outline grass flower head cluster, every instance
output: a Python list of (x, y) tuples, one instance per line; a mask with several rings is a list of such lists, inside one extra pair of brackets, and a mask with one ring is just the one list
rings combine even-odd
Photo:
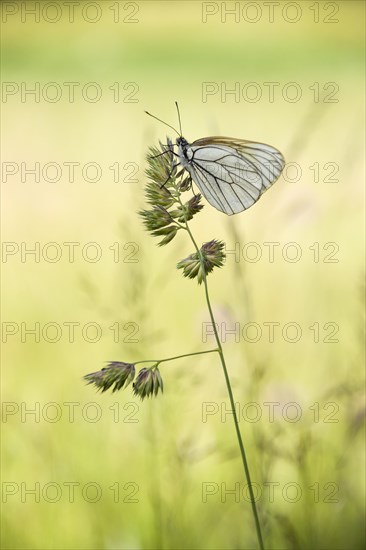
[[(182, 170), (178, 170), (172, 142), (168, 138), (166, 146), (160, 143), (158, 147), (150, 147), (147, 157), (148, 167), (146, 171), (147, 179), (145, 192), (148, 208), (139, 212), (146, 230), (154, 237), (159, 237), (158, 246), (168, 245), (176, 236), (180, 232), (190, 232), (187, 222), (203, 209), (200, 193), (183, 200), (183, 194), (192, 189), (190, 177)], [(126, 388), (135, 380), (132, 386), (134, 395), (138, 396), (142, 399), (154, 396), (163, 391), (163, 381), (158, 366), (161, 361), (139, 361), (133, 364), (117, 361), (111, 361), (102, 370), (83, 376), (87, 383), (95, 386), (99, 391), (104, 392), (110, 389), (115, 392)], [(196, 250), (191, 254), (177, 263), (177, 268), (182, 270), (184, 276), (192, 279), (196, 278), (200, 285), (208, 274), (212, 272), (215, 267), (222, 267), (225, 258), (224, 243), (213, 239), (198, 248), (194, 242)], [(135, 377), (135, 366), (147, 362), (155, 363), (150, 367), (143, 367)]]

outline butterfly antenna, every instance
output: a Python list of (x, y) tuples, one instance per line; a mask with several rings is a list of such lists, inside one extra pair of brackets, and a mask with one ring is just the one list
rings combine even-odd
[(181, 120), (179, 108), (177, 101), (175, 101), (176, 108), (177, 110), (179, 123), (180, 131), (180, 136), (182, 136), (182, 131)]
[(175, 128), (165, 122), (154, 115), (146, 111), (145, 112), (146, 114), (159, 121), (165, 125), (169, 127), (173, 130), (180, 136), (181, 136)]

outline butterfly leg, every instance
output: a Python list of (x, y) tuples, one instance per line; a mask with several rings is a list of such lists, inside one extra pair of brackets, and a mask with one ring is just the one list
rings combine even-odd
[(179, 162), (175, 164), (174, 163), (169, 174), (166, 180), (165, 181), (160, 187), (161, 188), (165, 187), (165, 186), (171, 177), (174, 170), (179, 164)]
[(173, 151), (171, 150), (165, 150), (167, 151), (163, 151), (163, 152), (153, 156), (150, 156), (149, 159), (154, 159), (159, 157), (165, 154), (169, 153), (173, 155), (178, 157), (179, 155)]

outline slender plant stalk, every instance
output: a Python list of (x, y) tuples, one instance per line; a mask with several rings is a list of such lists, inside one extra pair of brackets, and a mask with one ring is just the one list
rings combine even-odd
[[(249, 489), (250, 500), (255, 524), (258, 542), (260, 550), (264, 550), (263, 540), (259, 518), (254, 495), (252, 486), (250, 473), (244, 446), (239, 427), (239, 424), (236, 412), (234, 397), (223, 351), (210, 301), (204, 263), (201, 251), (198, 246), (189, 227), (187, 220), (185, 222), (186, 229), (199, 256), (202, 270), (206, 301), (213, 329), (223, 370), (230, 401), (233, 418), (239, 446), (245, 475)], [(178, 196), (179, 202), (181, 202), (179, 197)]]
[(162, 359), (148, 360), (144, 360), (138, 361), (134, 363), (135, 365), (145, 363), (155, 363), (155, 366), (157, 366), (161, 363), (171, 361), (182, 358), (187, 357), (205, 354), (217, 352), (219, 352), (219, 349), (211, 349), (213, 350), (209, 350), (184, 354), (167, 358)]

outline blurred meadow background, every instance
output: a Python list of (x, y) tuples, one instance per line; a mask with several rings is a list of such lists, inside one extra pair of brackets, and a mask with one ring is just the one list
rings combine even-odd
[(147, 148), (174, 133), (143, 113), (146, 109), (176, 127), (175, 99), (179, 102), (184, 135), (189, 141), (213, 134), (267, 142), (281, 149), (289, 165), (284, 175), (251, 210), (230, 218), (206, 205), (190, 225), (198, 242), (223, 239), (228, 253), (226, 265), (208, 277), (213, 308), (219, 323), (259, 509), (266, 549), (347, 549), (364, 547), (364, 371), (363, 366), (364, 250), (364, 2), (281, 2), (271, 12), (267, 2), (74, 2), (73, 14), (68, 2), (2, 2), (2, 463), (2, 549), (250, 549), (258, 547), (221, 365), (216, 355), (205, 355), (162, 364), (165, 394), (141, 403), (130, 391), (100, 394), (81, 380), (84, 374), (99, 370), (109, 360), (132, 361), (166, 357), (213, 348), (213, 338), (204, 334), (208, 317), (202, 287), (182, 277), (175, 264), (194, 250), (185, 235), (179, 235), (163, 249), (143, 229), (137, 211), (143, 207)]

